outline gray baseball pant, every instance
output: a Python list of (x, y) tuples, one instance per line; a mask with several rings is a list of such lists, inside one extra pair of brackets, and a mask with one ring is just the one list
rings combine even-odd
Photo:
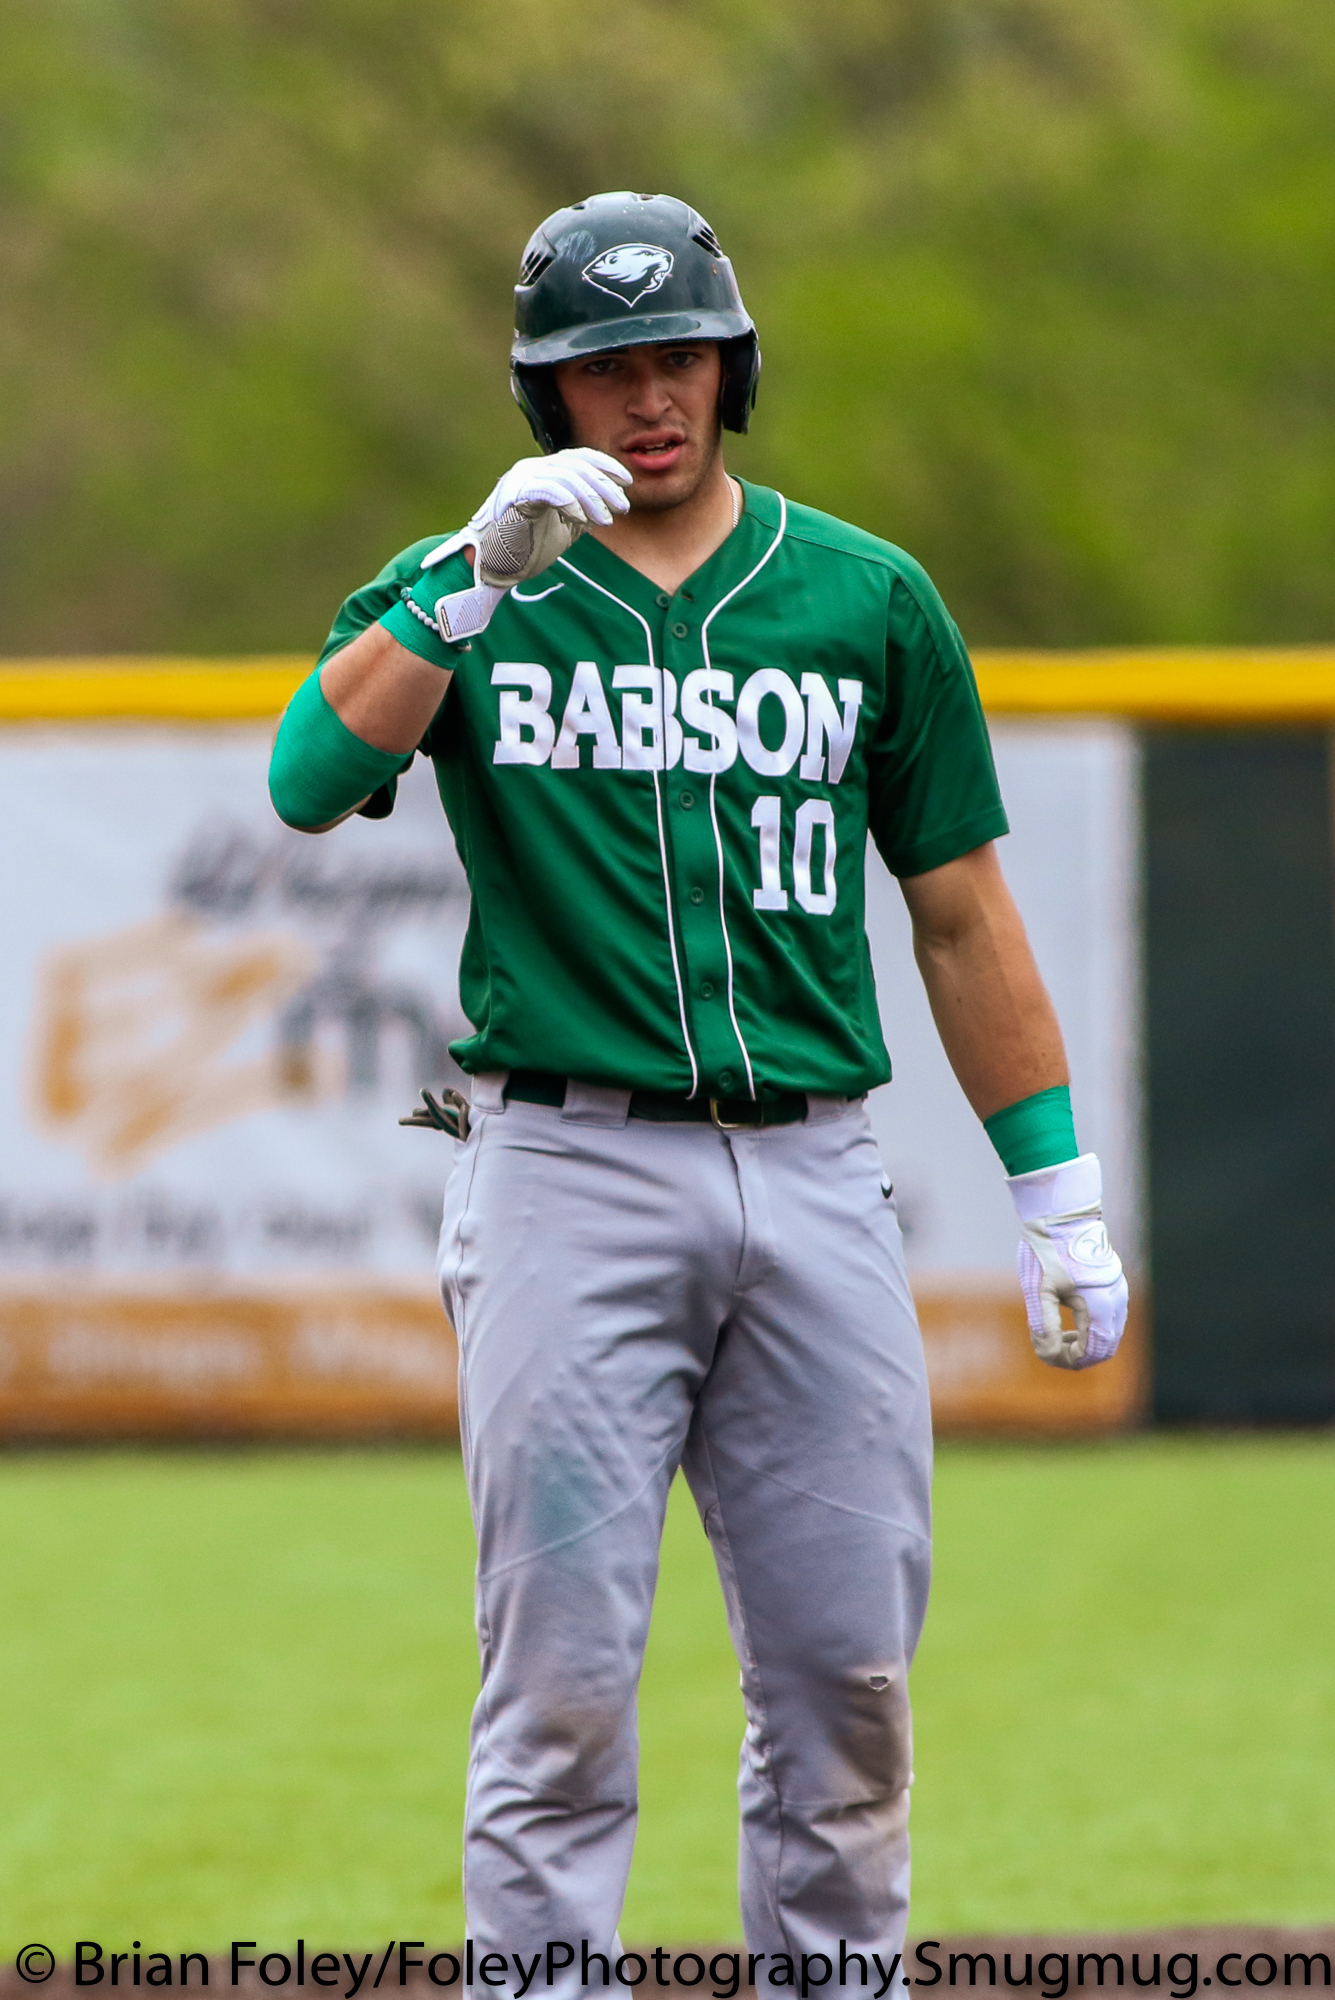
[(767, 1953), (901, 1950), (907, 1913), (910, 1725), (906, 1678), (925, 1613), (929, 1575), (930, 1420), (923, 1357), (893, 1203), (862, 1103), (813, 1099), (805, 1123), (743, 1131), (626, 1118), (627, 1094), (571, 1084), (563, 1110), (503, 1100), (503, 1077), (475, 1078), (473, 1132), (457, 1152), (446, 1195), (440, 1259), (441, 1292), (459, 1338), (462, 1441), (479, 1548), (476, 1607), (483, 1682), (474, 1715), (465, 1827), (465, 1914), (478, 1950), (535, 1951), (560, 1938), (614, 1954), (637, 1815), (637, 1694), (669, 1484), (682, 1466), (713, 1546), (742, 1677), (746, 1723), (740, 1762), (740, 1895), (748, 1948)]

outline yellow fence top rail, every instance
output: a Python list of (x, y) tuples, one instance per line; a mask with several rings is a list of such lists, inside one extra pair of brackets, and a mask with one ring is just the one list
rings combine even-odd
[[(981, 649), (974, 657), (984, 706), (993, 715), (1108, 715), (1148, 722), (1218, 724), (1335, 722), (1335, 646), (1299, 648), (1152, 648), (1042, 652)], [(239, 658), (115, 658), (0, 661), (0, 723), (135, 720), (230, 723), (274, 718), (313, 664), (308, 656), (276, 655)]]
[(1151, 648), (1039, 652), (978, 651), (975, 661), (984, 706), (992, 714), (1105, 714), (1148, 722), (1217, 724), (1278, 723), (1296, 724), (1335, 721), (1335, 647), (1301, 648)]
[(0, 660), (0, 722), (39, 721), (167, 720), (191, 722), (233, 722), (276, 718), (312, 667), (310, 656), (274, 655), (219, 659), (142, 657), (81, 659)]

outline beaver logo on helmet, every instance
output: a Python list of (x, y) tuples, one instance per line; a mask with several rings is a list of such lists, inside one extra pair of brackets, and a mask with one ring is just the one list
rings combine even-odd
[(618, 245), (606, 251), (583, 268), (582, 275), (585, 281), (632, 309), (642, 297), (659, 290), (674, 268), (673, 254), (661, 246), (642, 242)]

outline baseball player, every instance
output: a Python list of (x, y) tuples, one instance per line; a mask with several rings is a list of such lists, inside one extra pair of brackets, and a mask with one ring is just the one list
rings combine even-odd
[(682, 1467), (717, 1559), (746, 1702), (740, 1774), (742, 1915), (759, 1982), (801, 1952), (899, 1950), (907, 1916), (910, 1734), (906, 1681), (928, 1594), (930, 1438), (927, 1384), (895, 1211), (862, 1100), (890, 1077), (862, 921), (867, 832), (901, 883), (935, 1020), (960, 1083), (998, 1148), (1019, 1211), (1021, 1278), (1034, 1348), (1052, 1366), (1081, 1369), (1113, 1354), (1125, 1320), (1126, 1285), (1101, 1223), (1099, 1161), (1076, 1144), (1060, 1032), (993, 853), (1006, 822), (967, 653), (929, 578), (901, 549), (726, 473), (720, 432), (747, 429), (761, 357), (729, 263), (704, 219), (677, 199), (615, 193), (561, 209), (529, 241), (517, 286), (511, 384), (542, 452), (510, 467), (463, 531), (416, 542), (346, 602), (274, 745), (272, 797), (288, 824), (318, 832), (354, 810), (381, 816), (417, 749), (429, 755), (473, 894), (460, 991), (473, 1030), (452, 1051), (472, 1081), (446, 1194), (438, 1271), (459, 1344), (463, 1446), (478, 1538), (477, 1619), (482, 1663), (465, 1814), (465, 1900), (476, 1949), (515, 1953), (584, 1940), (570, 1985), (618, 1978), (618, 1925), (636, 1825), (636, 1697), (669, 1484)]

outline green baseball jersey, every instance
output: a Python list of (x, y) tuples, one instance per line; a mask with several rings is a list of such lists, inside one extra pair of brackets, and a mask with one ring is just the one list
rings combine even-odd
[(425, 743), (473, 894), (459, 992), (475, 1032), (452, 1049), (466, 1071), (537, 1068), (596, 1082), (690, 1095), (859, 1094), (890, 1077), (864, 927), (864, 862), (869, 829), (892, 872), (907, 877), (938, 867), (1008, 829), (966, 648), (926, 574), (899, 548), (749, 483), (738, 527), (677, 592), (664, 591), (591, 537), (501, 603), (485, 633), (462, 646), (441, 639), (433, 605), (473, 581), (462, 553), (422, 571), (430, 542), (415, 544), (343, 607), (326, 654), (377, 617), (403, 646), (454, 675)]

